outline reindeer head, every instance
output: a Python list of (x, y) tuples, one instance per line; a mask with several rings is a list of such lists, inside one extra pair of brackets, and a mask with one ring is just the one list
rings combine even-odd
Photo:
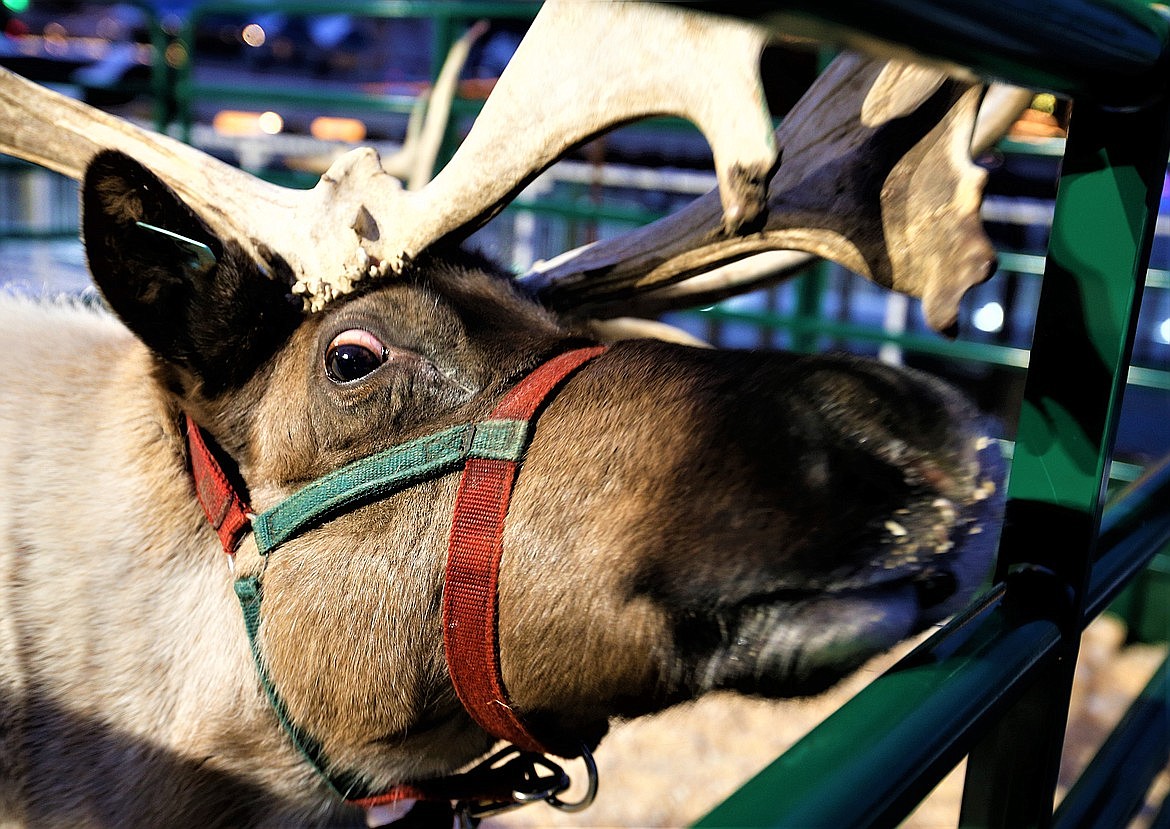
[[(515, 95), (533, 96), (534, 63), (556, 53), (528, 39), (460, 154), (432, 185), (416, 195), (397, 188), (367, 151), (344, 158), (306, 196), (255, 182), (181, 147), (55, 98), (31, 116), (87, 126), (48, 165), (83, 177), (84, 233), (91, 271), (109, 305), (154, 355), (158, 385), (224, 449), (256, 510), (264, 510), (335, 469), (445, 427), (482, 420), (516, 381), (547, 358), (584, 341), (572, 314), (613, 310), (625, 299), (765, 250), (797, 247), (843, 260), (875, 279), (925, 296), (932, 321), (947, 327), (962, 289), (986, 276), (991, 256), (975, 215), (979, 177), (968, 161), (977, 92), (925, 70), (846, 56), (771, 139), (756, 95), (723, 123), (714, 104), (740, 82), (682, 84), (708, 93), (697, 109), (669, 71), (638, 73), (615, 57), (612, 71), (650, 79), (639, 93), (604, 101), (581, 123), (558, 123), (567, 106), (544, 97), (528, 128), (517, 129)], [(616, 343), (570, 378), (541, 412), (512, 496), (499, 585), (499, 660), (511, 703), (544, 744), (566, 754), (602, 738), (609, 716), (642, 714), (720, 687), (771, 695), (814, 694), (902, 638), (956, 611), (982, 579), (993, 547), (998, 466), (973, 409), (945, 385), (920, 374), (853, 358), (721, 352), (646, 341)], [(492, 741), (459, 705), (446, 670), (440, 609), (456, 476), (441, 474), (318, 523), (266, 556), (258, 649), (293, 723), (319, 743), (329, 765), (376, 787), (408, 778), (449, 772), (483, 752)], [(568, 146), (608, 125), (650, 112), (683, 112), (711, 129), (722, 189), (665, 227), (586, 251), (516, 282), (450, 244)], [(702, 30), (677, 10), (615, 3), (614, 55), (630, 54), (629, 37), (665, 26), (685, 42), (711, 37), (753, 64), (763, 39), (739, 23)], [(584, 39), (601, 23), (574, 4), (549, 4), (533, 28), (537, 37)], [(505, 129), (523, 145), (522, 160), (498, 160)], [(49, 163), (11, 133), (5, 146)], [(9, 75), (3, 94), (31, 93)], [(718, 52), (704, 72), (724, 67)], [(628, 17), (654, 15), (652, 27)]]
[[(545, 743), (567, 754), (602, 737), (609, 715), (638, 715), (719, 687), (783, 696), (818, 692), (874, 653), (954, 611), (979, 581), (987, 565), (995, 500), (984, 499), (995, 473), (972, 410), (946, 386), (912, 372), (853, 359), (721, 352), (636, 340), (615, 345), (574, 376), (543, 411), (516, 487), (505, 533), (499, 600), (501, 665), (512, 702)], [(333, 469), (438, 429), (484, 418), (501, 394), (540, 361), (581, 341), (581, 335), (517, 290), (511, 281), (468, 255), (435, 253), (417, 259), (400, 278), (367, 285), (315, 313), (304, 312), (287, 279), (220, 238), (159, 179), (125, 155), (107, 151), (91, 163), (83, 189), (84, 229), (91, 271), (112, 308), (157, 356), (158, 380), (235, 460), (254, 508), (262, 511)], [(331, 763), (376, 785), (451, 770), (487, 748), (489, 740), (464, 714), (446, 676), (439, 611), (456, 476), (446, 475), (358, 508), (281, 545), (265, 562), (262, 653), (294, 723), (318, 740)]]

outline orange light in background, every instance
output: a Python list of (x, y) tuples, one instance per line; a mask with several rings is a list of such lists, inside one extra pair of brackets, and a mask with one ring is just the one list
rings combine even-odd
[(260, 134), (258, 123), (259, 115), (255, 113), (230, 110), (224, 110), (217, 113), (213, 120), (213, 128), (220, 134), (230, 136), (243, 136)]
[(224, 110), (216, 113), (212, 124), (217, 133), (228, 136), (256, 136), (262, 134), (259, 124), (260, 113), (231, 110)]
[(282, 117), (277, 113), (271, 111), (260, 113), (232, 110), (223, 110), (216, 114), (212, 123), (213, 128), (222, 135), (237, 137), (242, 137), (279, 134), (283, 130), (284, 124)]
[(313, 137), (321, 141), (357, 142), (363, 140), (367, 134), (366, 125), (360, 120), (348, 118), (321, 116), (313, 119), (310, 125), (310, 132)]
[(220, 110), (212, 120), (212, 128), (223, 136), (245, 137), (250, 136), (273, 136), (284, 129), (284, 120), (275, 112), (247, 112), (239, 110)]
[(265, 42), (266, 38), (266, 34), (263, 28), (259, 24), (251, 23), (245, 26), (241, 33), (241, 37), (244, 43), (251, 47), (261, 47)]
[(187, 49), (180, 43), (176, 41), (167, 45), (164, 53), (166, 62), (169, 67), (176, 69), (180, 68), (186, 63), (187, 57)]

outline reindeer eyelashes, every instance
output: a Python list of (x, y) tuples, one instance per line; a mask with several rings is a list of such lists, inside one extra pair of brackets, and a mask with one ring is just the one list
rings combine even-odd
[(368, 376), (386, 362), (389, 356), (389, 351), (383, 343), (369, 331), (354, 328), (347, 330), (334, 337), (325, 350), (324, 361), (327, 375), (335, 382), (342, 383), (354, 382)]

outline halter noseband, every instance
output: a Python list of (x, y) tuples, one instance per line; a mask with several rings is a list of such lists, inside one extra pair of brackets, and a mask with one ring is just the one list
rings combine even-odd
[[(187, 415), (186, 422), (191, 466), (197, 497), (232, 564), (241, 541), (251, 532), (259, 554), (264, 561), (282, 543), (355, 508), (462, 468), (453, 514), (443, 593), (444, 649), (452, 682), (464, 708), (485, 731), (518, 747), (503, 750), (466, 774), (396, 786), (382, 793), (369, 793), (353, 775), (326, 771), (327, 760), (319, 743), (293, 723), (269, 675), (258, 644), (262, 571), (237, 578), (235, 585), (259, 678), (278, 719), (296, 747), (341, 798), (367, 808), (408, 799), (459, 801), (463, 816), (477, 816), (539, 799), (568, 811), (588, 804), (565, 804), (556, 798), (568, 785), (568, 776), (542, 754), (549, 753), (514, 711), (504, 686), (499, 659), (497, 600), (504, 524), (515, 479), (528, 447), (540, 409), (572, 373), (605, 349), (598, 346), (563, 352), (538, 366), (507, 392), (486, 420), (451, 427), (362, 458), (314, 481), (265, 512), (253, 514), (229, 480), (199, 426)], [(581, 747), (590, 777), (589, 802), (596, 787), (596, 771), (586, 748)]]

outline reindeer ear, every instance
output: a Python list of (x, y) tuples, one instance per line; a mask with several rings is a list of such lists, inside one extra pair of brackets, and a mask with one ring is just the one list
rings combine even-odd
[(273, 279), (232, 241), (220, 239), (166, 184), (132, 158), (116, 151), (102, 151), (89, 163), (82, 187), (83, 232), (91, 274), (111, 308), (136, 335), (159, 356), (196, 374), (209, 394), (241, 384), (285, 341), (302, 316), (300, 301), (291, 296), (289, 284)]

